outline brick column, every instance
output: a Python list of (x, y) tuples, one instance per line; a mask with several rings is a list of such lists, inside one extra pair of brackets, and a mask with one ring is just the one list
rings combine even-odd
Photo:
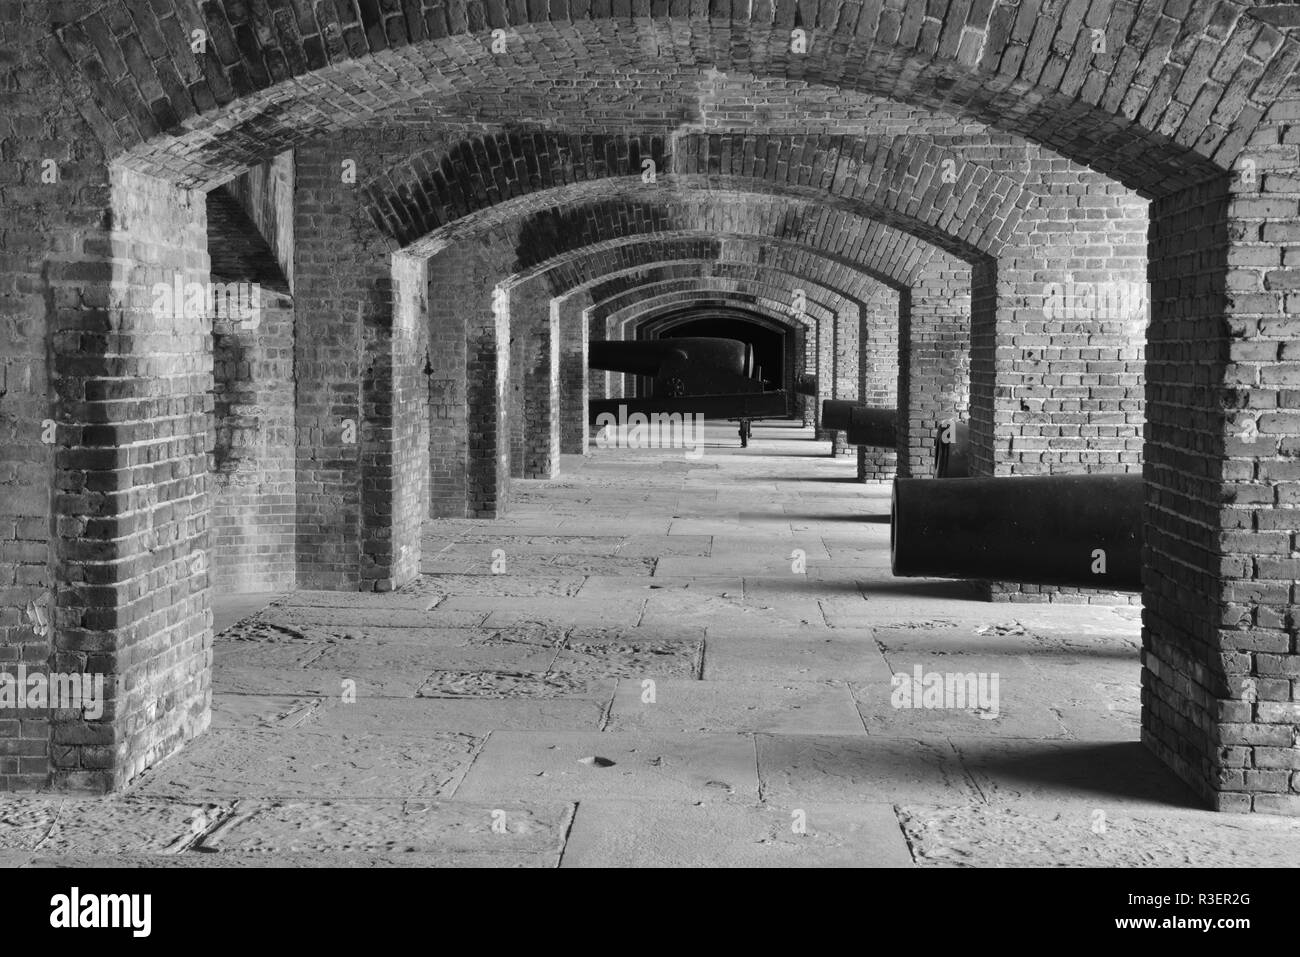
[(589, 292), (581, 291), (552, 301), (552, 309), (556, 316), (559, 332), (559, 389), (560, 451), (564, 454), (587, 455), (589, 435), (587, 410), (590, 378), (587, 367), (588, 355), (588, 325), (582, 312), (591, 304)]
[[(832, 360), (833, 391), (835, 399), (856, 400), (860, 397), (861, 331), (863, 309), (860, 303), (848, 300), (842, 300), (833, 317), (834, 341)], [(856, 455), (855, 447), (847, 445), (845, 433), (837, 432), (833, 453), (839, 455)]]
[(436, 517), (498, 517), (508, 502), (511, 455), (508, 406), (510, 313), (508, 290), (498, 287), (498, 278), (509, 273), (501, 249), (459, 243), (428, 259), (430, 353), (433, 370), (430, 380), (430, 445), (429, 449), (431, 512)]
[(511, 367), (516, 371), (511, 378), (511, 476), (545, 480), (554, 477), (559, 469), (560, 422), (560, 341), (558, 313), (553, 310), (549, 283), (543, 274), (514, 284), (508, 288), (509, 325), (511, 340)]
[(969, 264), (948, 255), (935, 255), (923, 269), (914, 287), (905, 291), (899, 304), (899, 333), (901, 342), (898, 391), (901, 458), (899, 465), (899, 476), (925, 478), (933, 476), (935, 441), (946, 420), (966, 417), (969, 404), (971, 337), (970, 317), (972, 272)]
[(82, 235), (83, 262), (52, 263), (48, 278), (54, 288), (86, 285), (85, 300), (96, 307), (59, 309), (54, 335), (58, 433), (55, 482), (58, 522), (54, 670), (104, 675), (104, 716), (96, 721), (53, 716), (50, 773), (56, 787), (101, 790), (119, 787), (205, 729), (210, 721), (210, 556), (212, 363), (211, 326), (205, 308), (196, 311), (157, 290), (196, 283), (205, 293), (209, 279), (204, 198), (137, 174), (118, 172), (112, 175), (113, 230), (108, 238)]
[[(861, 309), (861, 327), (862, 355), (859, 372), (861, 401), (874, 408), (897, 408), (899, 396), (899, 347), (901, 298), (898, 292), (880, 285)], [(871, 448), (863, 446), (857, 448), (859, 481), (890, 481), (897, 473), (898, 454), (896, 449)]]
[(380, 233), (358, 205), (354, 186), (341, 175), (344, 161), (366, 162), (345, 144), (324, 144), (297, 150), (295, 221), (296, 332), (295, 363), (298, 373), (298, 576), (300, 587), (385, 590), (398, 586), (418, 571), (419, 535), (405, 506), (413, 493), (408, 483), (421, 481), (412, 461), (423, 452), (414, 442), (422, 433), (418, 397), (422, 395), (423, 332), (394, 324), (393, 242)]

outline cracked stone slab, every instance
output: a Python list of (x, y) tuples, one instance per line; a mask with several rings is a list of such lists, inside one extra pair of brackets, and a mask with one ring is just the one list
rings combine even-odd
[(846, 686), (811, 682), (705, 681), (664, 680), (655, 682), (653, 703), (646, 702), (648, 691), (640, 681), (619, 681), (607, 729), (618, 732), (671, 731), (691, 732), (750, 731), (797, 734), (863, 735), (862, 723)]
[(593, 680), (593, 676), (560, 672), (438, 671), (434, 671), (420, 687), (417, 696), (423, 698), (522, 698), (605, 697), (609, 681)]
[(322, 710), (315, 723), (320, 732), (343, 735), (358, 734), (386, 734), (397, 728), (408, 735), (454, 731), (482, 737), (495, 730), (599, 730), (614, 688), (611, 681), (606, 694), (587, 697), (541, 698), (420, 698), (408, 699), (360, 697), (353, 703), (331, 702)]
[(452, 595), (506, 596), (519, 597), (538, 596), (569, 597), (575, 595), (586, 579), (580, 575), (570, 575), (549, 577), (502, 574), (449, 574), (422, 575), (396, 594), (406, 594), (408, 589), (411, 593), (439, 600)]
[(445, 600), (430, 610), (336, 607), (285, 607), (268, 609), (259, 616), (259, 621), (290, 627), (314, 625), (334, 631), (342, 629), (446, 627), (471, 627), (482, 624), (486, 612), (447, 609)]
[[(507, 799), (518, 801), (620, 798), (650, 801), (702, 802), (735, 801), (755, 803), (759, 796), (752, 738), (739, 734), (621, 734), (606, 732), (493, 732), (453, 797), (481, 803)], [(612, 767), (580, 763), (598, 757), (613, 761)]]
[(230, 802), (199, 802), (191, 803), (145, 800), (134, 796), (123, 799), (113, 797), (89, 800), (70, 800), (64, 803), (54, 825), (34, 850), (39, 855), (56, 855), (72, 853), (110, 854), (140, 853), (149, 854), (176, 854), (192, 844), (205, 831), (229, 815), (232, 807)]
[(450, 670), (546, 671), (555, 656), (554, 649), (522, 643), (477, 644), (466, 641), (454, 646), (443, 645), (433, 646), (418, 640), (413, 641), (388, 639), (381, 642), (361, 641), (330, 646), (309, 664), (310, 669), (335, 671), (342, 676), (364, 670), (381, 670), (402, 674), (421, 673), (427, 676), (435, 671)]
[(141, 777), (136, 794), (191, 800), (214, 797), (236, 797), (433, 798), (450, 792), (461, 778), (481, 740), (478, 736), (455, 732), (429, 732), (416, 737), (404, 736), (398, 728), (382, 733), (336, 736), (305, 730), (275, 732), (253, 731), (210, 731)]
[[(649, 637), (653, 632), (648, 629), (634, 629), (624, 635), (577, 637), (571, 635), (551, 666), (551, 672), (604, 677), (637, 678), (677, 678), (698, 679), (704, 639), (682, 640)], [(634, 638), (629, 635), (643, 631), (647, 637)]]
[(29, 850), (35, 847), (43, 836), (53, 827), (63, 800), (58, 798), (34, 798), (0, 795), (0, 850), (15, 852)]
[(887, 804), (783, 806), (749, 806), (726, 804), (689, 805), (607, 800), (584, 800), (577, 810), (561, 866), (565, 867), (911, 867), (912, 859), (892, 806)]
[(676, 592), (687, 592), (698, 595), (739, 599), (744, 593), (743, 581), (739, 576), (714, 578), (668, 578), (652, 577), (648, 578), (591, 576), (580, 590), (580, 597), (588, 599), (643, 599), (659, 593)]
[(383, 854), (431, 852), (481, 853), (541, 858), (553, 866), (558, 860), (572, 815), (572, 805), (562, 803), (477, 805), (468, 802), (438, 801), (373, 802), (282, 801), (278, 802), (241, 802), (235, 812), (202, 839), (194, 850), (232, 854)]
[(655, 627), (677, 623), (687, 623), (707, 628), (717, 622), (726, 621), (729, 627), (742, 629), (748, 625), (767, 628), (784, 625), (790, 627), (824, 624), (817, 601), (810, 599), (760, 599), (739, 601), (731, 598), (717, 598), (705, 595), (693, 595), (688, 592), (667, 591), (650, 594), (640, 624), (645, 627)]
[(467, 599), (449, 599), (449, 603), (459, 607), (481, 605), (489, 613), (485, 623), (490, 627), (507, 627), (529, 621), (552, 621), (570, 624), (612, 626), (625, 626), (636, 623), (640, 617), (643, 602), (639, 600), (585, 600), (580, 598), (560, 599), (515, 599), (507, 598), (491, 600)]
[(846, 632), (822, 629), (820, 636), (803, 638), (792, 636), (783, 632), (760, 634), (729, 633), (710, 634), (705, 652), (703, 678), (715, 681), (762, 680), (884, 682), (887, 686), (892, 673), (874, 643), (864, 637), (855, 637)]
[(219, 692), (213, 694), (211, 728), (219, 730), (265, 730), (297, 728), (309, 723), (316, 717), (324, 701), (321, 696), (262, 695), (228, 694)]
[(548, 560), (545, 567), (553, 574), (559, 572), (588, 576), (596, 575), (613, 576), (617, 575), (630, 576), (648, 576), (653, 573), (657, 559), (650, 557), (632, 557), (618, 556), (593, 560), (583, 556), (557, 556)]
[[(974, 736), (1050, 739), (1068, 737), (1068, 731), (1060, 717), (1058, 692), (1030, 662), (1018, 657), (961, 655), (923, 656), (893, 654), (886, 656), (892, 674), (880, 681), (851, 683), (852, 692), (868, 733), (912, 737)], [(927, 706), (926, 680), (942, 681), (943, 697)], [(922, 680), (920, 700), (916, 694), (916, 669), (920, 667)], [(900, 676), (901, 687), (895, 686), (894, 675)]]
[(1244, 860), (1258, 867), (1300, 867), (1300, 821), (1259, 815), (1241, 816), (1189, 811), (1146, 815), (1102, 804), (1094, 808), (1081, 807), (1065, 809), (976, 806), (902, 806), (899, 815), (918, 863), (923, 866), (976, 867), (1193, 867), (1204, 868), (1239, 867)]
[(621, 557), (632, 558), (657, 558), (670, 555), (681, 556), (707, 556), (713, 541), (712, 537), (705, 535), (697, 536), (675, 535), (671, 536), (633, 535), (624, 538), (616, 553)]
[(941, 792), (955, 800), (978, 800), (978, 793), (970, 786), (956, 754), (947, 741), (859, 736), (794, 735), (756, 735), (759, 765), (765, 801), (795, 806), (811, 803), (897, 803), (924, 801)]
[(298, 641), (269, 644), (265, 643), (222, 640), (216, 640), (213, 644), (213, 659), (215, 668), (285, 670), (300, 669), (320, 655), (325, 647), (323, 643)]
[(414, 589), (380, 593), (376, 592), (304, 590), (293, 592), (272, 603), (273, 608), (311, 607), (318, 608), (358, 608), (386, 610), (427, 610), (436, 602), (436, 597), (418, 593)]
[(233, 667), (223, 664), (218, 657), (213, 674), (213, 691), (219, 694), (242, 695), (338, 698), (347, 693), (354, 693), (358, 698), (370, 696), (408, 698), (414, 696), (427, 676), (423, 673), (398, 673), (381, 669), (357, 669), (345, 674), (332, 670), (312, 668), (272, 669), (256, 666)]

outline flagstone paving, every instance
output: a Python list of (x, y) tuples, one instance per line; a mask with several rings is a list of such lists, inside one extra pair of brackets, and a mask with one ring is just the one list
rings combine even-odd
[(700, 460), (670, 451), (593, 449), (587, 457), (566, 456), (556, 482), (517, 482), (507, 518), (432, 522), (426, 530), (421, 578), (393, 594), (318, 592), (223, 597), (216, 607), (212, 722), (205, 734), (110, 798), (34, 794), (0, 797), (0, 866), (669, 866), (1093, 866), (1297, 864), (1300, 860), (1300, 820), (1212, 814), (1139, 744), (1140, 610), (1132, 606), (984, 602), (967, 583), (899, 580), (889, 573), (889, 485), (856, 483), (854, 463), (791, 422), (758, 424), (749, 448), (740, 450), (731, 425), (717, 423)]

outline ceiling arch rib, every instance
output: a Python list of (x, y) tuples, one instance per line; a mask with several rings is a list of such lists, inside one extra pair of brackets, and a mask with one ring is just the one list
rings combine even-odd
[[(665, 128), (690, 120), (717, 73), (739, 73), (869, 93), (979, 121), (1045, 145), (1156, 196), (1227, 171), (1297, 70), (1296, 42), (1254, 16), (1243, 0), (1191, 0), (1181, 17), (1155, 21), (1126, 4), (1096, 9), (1086, 31), (1072, 4), (1053, 9), (1027, 2), (960, 4), (903, 11), (881, 3), (850, 5), (824, 0), (799, 9), (812, 29), (813, 45), (800, 54), (790, 50), (795, 7), (762, 2), (718, 12), (703, 22), (655, 1), (647, 18), (628, 19), (626, 9), (571, 9), (569, 3), (435, 5), (429, 0), (413, 0), (399, 13), (368, 4), (301, 6), (283, 17), (258, 4), (178, 2), (162, 16), (150, 9), (139, 24), (112, 0), (57, 28), (43, 50), (109, 154), (187, 182), (207, 182), (303, 139), (383, 116), (409, 102), (464, 91), (508, 67), (510, 82), (656, 65), (659, 77), (692, 75), (691, 83), (657, 102)], [(198, 30), (207, 41), (197, 53), (187, 44), (154, 43), (163, 22), (185, 37)], [(505, 29), (516, 46), (503, 57), (493, 53), (490, 33)], [(1209, 81), (1184, 68), (1193, 50)], [(1104, 35), (1108, 52), (1094, 52), (1092, 29)], [(146, 51), (143, 57), (123, 58), (126, 43)], [(112, 42), (92, 43), (107, 31)]]

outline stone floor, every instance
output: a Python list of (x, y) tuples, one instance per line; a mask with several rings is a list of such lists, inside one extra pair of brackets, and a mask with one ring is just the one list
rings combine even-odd
[[(757, 426), (750, 449), (740, 450), (731, 426), (710, 426), (706, 454), (695, 460), (670, 451), (604, 450), (566, 459), (557, 481), (519, 483), (509, 518), (497, 521), (444, 521), (428, 528), (422, 578), (393, 595), (310, 592), (225, 599), (218, 607), (212, 730), (113, 798), (12, 797), (0, 800), (0, 865), (263, 866), (920, 865), (1275, 865), (1300, 863), (1300, 820), (1211, 814), (1138, 744), (1139, 623), (1137, 607), (982, 603), (964, 583), (896, 580), (888, 570), (889, 486), (857, 484), (852, 459), (836, 459), (803, 428), (775, 423)], [(997, 675), (997, 698), (933, 708), (894, 708), (891, 675)]]

